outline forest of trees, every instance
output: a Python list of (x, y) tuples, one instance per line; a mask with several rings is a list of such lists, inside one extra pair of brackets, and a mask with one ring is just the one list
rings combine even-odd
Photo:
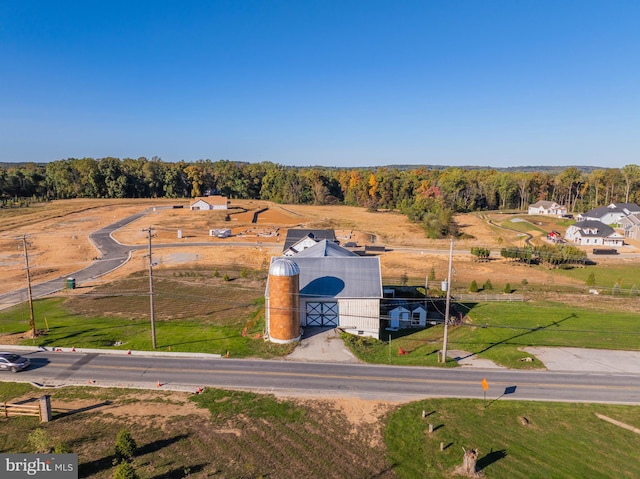
[(613, 202), (640, 202), (640, 166), (632, 164), (619, 168), (594, 169), (587, 172), (575, 167), (568, 167), (556, 173), (540, 171), (520, 171), (492, 169), (409, 167), (341, 168), (317, 167), (289, 167), (269, 162), (251, 163), (203, 160), (192, 162), (165, 162), (158, 158), (107, 158), (64, 159), (48, 163), (6, 164), (0, 167), (0, 197), (5, 206), (22, 198), (46, 199), (93, 198), (191, 198), (203, 195), (209, 191), (240, 199), (261, 199), (290, 204), (342, 204), (377, 209), (394, 209), (406, 214), (411, 220), (421, 224), (430, 237), (440, 237), (455, 233), (452, 218), (455, 213), (485, 210), (526, 210), (529, 204), (539, 200), (550, 200), (566, 206), (570, 212), (581, 212)]

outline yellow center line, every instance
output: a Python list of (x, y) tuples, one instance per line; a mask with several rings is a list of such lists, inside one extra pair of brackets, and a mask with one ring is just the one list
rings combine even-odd
[[(208, 371), (194, 371), (194, 373), (200, 373), (230, 376), (256, 376), (316, 378), (321, 379), (350, 380), (384, 382), (407, 383), (473, 385), (477, 384), (481, 388), (481, 379), (475, 380), (441, 379), (419, 378), (393, 378), (369, 376), (325, 374), (321, 373), (310, 373), (254, 371), (222, 370), (213, 369)], [(640, 389), (638, 386), (594, 385), (587, 384), (583, 385), (577, 384), (534, 382), (517, 384), (517, 380), (508, 382), (500, 381), (491, 381), (489, 386), (507, 387), (511, 386), (559, 388), (590, 389), (633, 390)], [(91, 365), (91, 368), (100, 369), (140, 371), (147, 371), (171, 373), (182, 372), (179, 368), (143, 368), (131, 366), (120, 366), (116, 368), (111, 366)]]

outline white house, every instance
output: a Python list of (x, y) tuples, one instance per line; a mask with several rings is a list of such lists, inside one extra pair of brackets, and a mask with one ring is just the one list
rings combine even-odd
[(607, 206), (594, 209), (582, 214), (578, 215), (577, 218), (580, 221), (586, 220), (599, 221), (608, 225), (615, 225), (620, 224), (621, 219), (626, 216), (633, 213), (640, 213), (640, 206), (634, 203), (613, 203)]
[(599, 221), (587, 220), (578, 222), (568, 228), (565, 234), (566, 241), (577, 245), (588, 246), (624, 246), (623, 235), (614, 231), (610, 226)]
[(413, 328), (426, 327), (426, 322), (427, 310), (422, 303), (413, 302), (411, 303), (400, 304), (389, 311), (389, 319), (390, 329), (396, 330), (399, 329)]
[(619, 222), (620, 226), (624, 229), (624, 237), (629, 239), (640, 240), (640, 213), (633, 213), (621, 218)]
[(228, 209), (228, 199), (226, 196), (218, 195), (214, 195), (201, 198), (196, 198), (190, 205), (190, 210), (224, 210)]
[(336, 238), (334, 230), (288, 229), (283, 248), (283, 255), (289, 257), (315, 245), (318, 241), (325, 240), (339, 245), (339, 243)]
[(550, 201), (540, 200), (533, 204), (529, 205), (528, 210), (528, 215), (551, 215), (560, 217), (567, 214), (567, 208), (558, 204), (558, 203)]
[[(299, 318), (301, 327), (338, 327), (349, 333), (377, 338), (380, 334), (380, 301), (383, 295), (382, 290), (380, 260), (378, 256), (361, 257), (327, 240), (323, 240), (300, 252), (288, 257), (299, 268)], [(269, 286), (268, 282), (265, 297), (267, 301), (265, 305), (267, 318), (270, 313)], [(274, 256), (272, 263), (279, 258)]]

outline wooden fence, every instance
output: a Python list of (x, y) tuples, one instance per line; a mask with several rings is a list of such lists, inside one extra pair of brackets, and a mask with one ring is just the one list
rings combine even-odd
[(37, 404), (33, 405), (27, 404), (20, 404), (4, 402), (0, 404), (0, 416), (7, 418), (14, 416), (29, 416), (38, 417), (41, 422), (49, 422), (52, 418), (50, 396), (42, 396)]
[(492, 302), (496, 301), (501, 302), (521, 302), (526, 301), (523, 294), (481, 294), (455, 294), (453, 300), (460, 302), (470, 301), (487, 302)]

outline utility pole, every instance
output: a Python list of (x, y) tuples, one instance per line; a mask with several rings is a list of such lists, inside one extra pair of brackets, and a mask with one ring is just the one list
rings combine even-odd
[(453, 239), (451, 239), (450, 246), (449, 260), (448, 273), (447, 285), (446, 298), (445, 315), (444, 322), (444, 333), (443, 344), (442, 357), (441, 362), (446, 363), (447, 352), (448, 332), (448, 326), (450, 310), (450, 306), (452, 266), (453, 246)]
[(31, 331), (32, 339), (36, 338), (35, 318), (34, 317), (33, 305), (31, 285), (30, 271), (28, 253), (28, 244), (26, 239), (26, 235), (22, 235), (22, 243), (24, 250), (25, 254), (25, 258), (27, 279), (27, 288), (28, 298), (30, 317), (30, 327)]
[(153, 278), (153, 267), (154, 265), (152, 259), (152, 233), (153, 229), (150, 227), (147, 229), (143, 229), (143, 231), (148, 233), (148, 248), (149, 268), (149, 286), (150, 308), (151, 329), (152, 339), (152, 345), (153, 349), (156, 349), (156, 339), (155, 324), (154, 301)]

